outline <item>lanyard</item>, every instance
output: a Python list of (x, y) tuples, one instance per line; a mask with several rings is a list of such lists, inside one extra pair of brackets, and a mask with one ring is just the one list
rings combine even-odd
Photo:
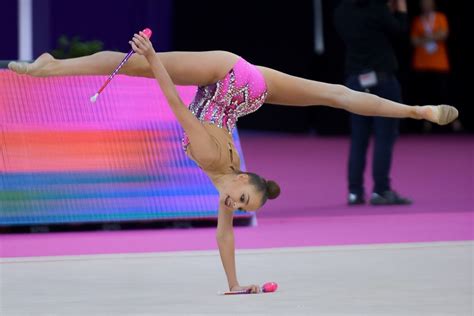
[(424, 15), (421, 17), (421, 21), (426, 34), (432, 34), (434, 29), (435, 15), (434, 13), (429, 13), (428, 16)]

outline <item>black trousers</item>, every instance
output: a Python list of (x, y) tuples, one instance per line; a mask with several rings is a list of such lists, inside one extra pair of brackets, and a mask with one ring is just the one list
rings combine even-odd
[[(352, 114), (351, 117), (351, 142), (348, 171), (349, 193), (364, 194), (364, 189), (363, 178), (366, 162), (366, 157), (369, 140), (372, 130), (374, 133), (374, 147), (373, 156), (372, 173), (374, 184), (373, 192), (380, 193), (391, 189), (389, 175), (392, 159), (393, 147), (399, 132), (399, 119), (376, 117), (368, 117)], [(354, 90), (368, 92), (393, 101), (401, 102), (401, 91), (399, 82), (394, 75), (388, 74), (379, 74), (377, 85), (367, 89), (362, 88), (360, 84), (357, 76), (349, 76), (346, 81), (346, 86)]]

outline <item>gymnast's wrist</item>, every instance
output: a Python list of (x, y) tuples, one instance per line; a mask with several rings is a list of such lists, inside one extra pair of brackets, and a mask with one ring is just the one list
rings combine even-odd
[(233, 289), (233, 288), (241, 286), (238, 284), (240, 283), (235, 283), (231, 285), (229, 283), (229, 290), (232, 291)]
[(143, 56), (147, 59), (147, 60), (150, 64), (156, 57), (156, 51), (155, 53), (154, 49), (150, 49), (149, 52), (148, 51), (146, 55)]

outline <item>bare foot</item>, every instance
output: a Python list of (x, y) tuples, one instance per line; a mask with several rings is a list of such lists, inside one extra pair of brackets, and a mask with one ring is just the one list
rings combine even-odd
[(47, 76), (46, 66), (53, 61), (54, 61), (54, 57), (48, 53), (44, 53), (36, 59), (33, 63), (21, 62), (10, 62), (7, 67), (18, 74), (26, 74), (39, 77), (43, 76)]
[(446, 125), (454, 121), (458, 116), (458, 111), (455, 107), (447, 105), (439, 105), (437, 106), (423, 106), (419, 108), (419, 113), (422, 118), (434, 123), (441, 125)]

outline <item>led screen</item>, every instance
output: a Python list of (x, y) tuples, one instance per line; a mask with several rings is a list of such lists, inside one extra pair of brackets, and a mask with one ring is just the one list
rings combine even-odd
[[(172, 219), (202, 219), (215, 218), (217, 214), (217, 192), (205, 174), (184, 153), (181, 147), (182, 130), (169, 108), (155, 80), (122, 76), (116, 76), (95, 103), (90, 103), (89, 99), (104, 82), (105, 77), (96, 76), (35, 78), (17, 75), (7, 70), (0, 70), (0, 142), (1, 148), (0, 171), (0, 225), (15, 225)], [(196, 87), (177, 87), (186, 105), (191, 101), (196, 91)], [(245, 169), (237, 131), (233, 135)], [(252, 216), (239, 212), (238, 216), (247, 217)]]

